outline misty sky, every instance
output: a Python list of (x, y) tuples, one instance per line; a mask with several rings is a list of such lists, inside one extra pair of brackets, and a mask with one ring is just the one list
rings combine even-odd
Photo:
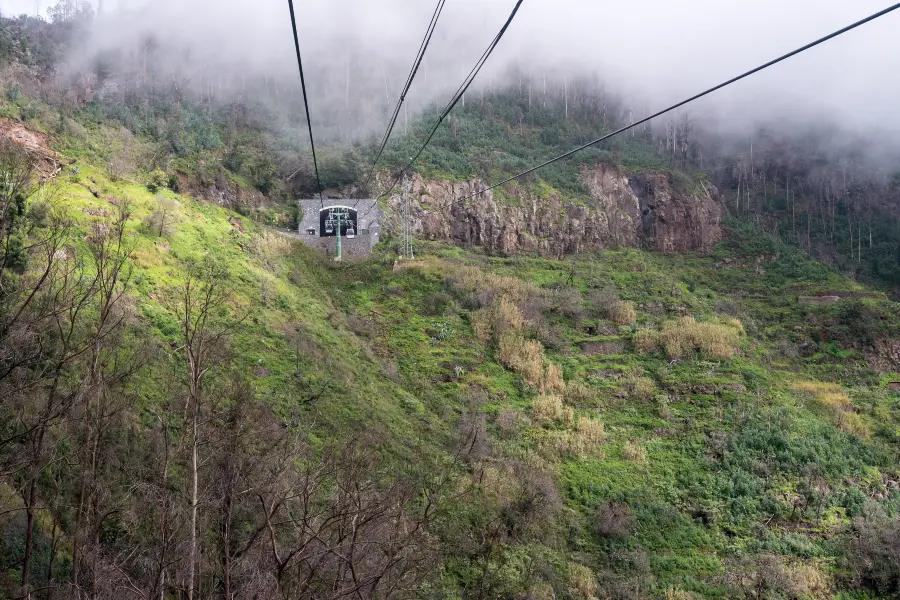
[[(495, 74), (515, 62), (536, 70), (597, 74), (612, 87), (628, 93), (638, 114), (698, 91), (885, 7), (887, 0), (633, 0), (626, 2), (602, 2), (598, 0), (525, 0), (519, 16), (489, 64)], [(877, 126), (900, 130), (896, 107), (900, 101), (900, 43), (896, 35), (900, 25), (900, 10), (719, 94), (714, 100), (693, 107), (693, 114), (714, 108), (727, 118), (764, 118), (770, 115), (807, 115), (826, 111), (847, 123), (861, 127)], [(149, 28), (173, 41), (190, 39), (199, 60), (240, 60), (288, 77), (295, 66), (285, 0), (144, 0), (144, 13), (130, 20), (111, 15), (99, 23), (92, 43), (96, 47), (125, 43)], [(304, 51), (314, 60), (334, 60), (338, 65), (350, 53), (379, 69), (387, 55), (409, 65), (434, 6), (434, 0), (295, 0)], [(428, 84), (454, 88), (484, 49), (512, 8), (515, 0), (449, 0), (429, 53)], [(0, 0), (0, 12), (35, 12), (34, 0)], [(116, 0), (106, 0), (107, 13), (115, 13)], [(478, 82), (486, 85), (489, 72)]]

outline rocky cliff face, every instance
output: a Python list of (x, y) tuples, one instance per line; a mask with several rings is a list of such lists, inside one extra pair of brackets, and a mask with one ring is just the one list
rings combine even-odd
[(250, 188), (240, 187), (228, 179), (223, 172), (219, 171), (212, 174), (189, 176), (182, 173), (178, 173), (179, 191), (215, 204), (236, 210), (249, 209), (257, 210), (266, 206), (267, 202), (266, 198), (260, 191)]
[[(690, 250), (708, 251), (721, 237), (720, 221), (721, 211), (714, 199), (717, 189), (707, 185), (698, 192), (676, 192), (667, 174), (649, 173), (630, 178), (611, 166), (601, 165), (595, 168), (583, 168), (581, 178), (590, 193), (589, 201), (576, 203), (554, 194), (541, 196), (520, 186), (501, 193), (486, 192), (462, 203), (458, 200), (487, 185), (479, 180), (457, 183), (438, 180), (426, 180), (417, 175), (411, 181), (411, 218), (415, 235), (432, 240), (449, 240), (466, 245), (480, 246), (496, 254), (507, 255), (534, 253), (547, 257), (559, 257), (565, 254), (627, 246), (670, 252)], [(391, 196), (382, 224), (387, 233), (394, 235), (401, 231), (401, 195)]]

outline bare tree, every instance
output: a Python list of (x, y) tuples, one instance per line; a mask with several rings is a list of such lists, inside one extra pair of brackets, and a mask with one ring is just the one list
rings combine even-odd
[(206, 381), (211, 371), (222, 363), (227, 354), (227, 340), (236, 321), (229, 316), (230, 294), (227, 285), (227, 271), (211, 260), (200, 264), (190, 265), (183, 285), (170, 300), (170, 305), (180, 324), (182, 342), (179, 353), (184, 362), (187, 384), (186, 415), (187, 443), (190, 456), (188, 469), (189, 477), (187, 496), (190, 508), (189, 543), (186, 589), (188, 599), (192, 600), (196, 592), (197, 569), (199, 560), (199, 519), (202, 431), (208, 412), (206, 388)]

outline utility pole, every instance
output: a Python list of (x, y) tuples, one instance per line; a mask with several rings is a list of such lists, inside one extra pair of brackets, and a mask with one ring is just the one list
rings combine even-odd
[(409, 191), (409, 182), (408, 178), (404, 173), (403, 190), (403, 218), (404, 222), (403, 233), (403, 250), (402, 254), (409, 259), (413, 259), (414, 257), (410, 216)]
[(341, 262), (342, 258), (342, 242), (341, 229), (343, 220), (342, 215), (340, 212), (337, 216), (336, 235), (337, 235), (336, 246), (337, 253), (336, 260)]
[(328, 218), (325, 222), (325, 234), (331, 234), (333, 230), (336, 237), (336, 254), (335, 261), (342, 261), (342, 240), (344, 232), (341, 230), (347, 225), (346, 236), (350, 240), (356, 237), (355, 227), (350, 212), (344, 208), (337, 207), (330, 209)]

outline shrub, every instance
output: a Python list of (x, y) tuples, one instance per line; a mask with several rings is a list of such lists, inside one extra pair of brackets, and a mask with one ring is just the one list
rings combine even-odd
[(559, 315), (577, 322), (583, 320), (585, 316), (584, 303), (581, 293), (577, 288), (565, 287), (554, 290), (549, 296), (551, 310)]
[(543, 349), (537, 341), (527, 340), (518, 333), (509, 332), (501, 337), (499, 345), (499, 356), (501, 363), (511, 370), (519, 374), (530, 384), (536, 386), (540, 385), (545, 375), (544, 366), (544, 356)]
[(517, 461), (503, 461), (496, 464), (485, 467), (482, 479), (482, 485), (487, 493), (495, 499), (500, 506), (501, 517), (506, 529), (506, 533), (515, 539), (528, 534), (539, 536), (555, 523), (557, 514), (562, 507), (562, 502), (554, 477), (550, 474), (532, 465)]
[(728, 315), (734, 317), (736, 317), (738, 313), (738, 308), (734, 301), (726, 299), (716, 301), (715, 308), (716, 312)]
[(452, 265), (447, 267), (445, 278), (445, 283), (449, 289), (460, 297), (474, 296), (477, 300), (481, 307), (489, 307), (497, 297), (504, 296), (518, 306), (524, 306), (531, 300), (540, 297), (539, 289), (532, 284), (523, 281), (515, 277), (499, 275), (485, 272), (475, 267), (464, 267)]
[(492, 317), (491, 312), (487, 309), (480, 309), (470, 313), (469, 321), (475, 335), (480, 341), (485, 342), (491, 338), (492, 330)]
[(632, 337), (635, 349), (638, 353), (647, 353), (651, 352), (657, 347), (658, 341), (658, 333), (649, 327), (639, 327)]
[(167, 187), (169, 179), (166, 173), (157, 167), (154, 171), (149, 174), (146, 186), (150, 192), (155, 193)]
[(532, 413), (536, 420), (542, 422), (555, 421), (567, 423), (572, 423), (574, 419), (574, 410), (564, 405), (561, 397), (557, 395), (540, 394), (533, 402), (532, 409)]
[(597, 445), (603, 441), (605, 434), (603, 423), (599, 421), (595, 421), (586, 416), (582, 416), (578, 418), (577, 431), (587, 442)]
[(539, 388), (541, 392), (564, 392), (566, 386), (563, 376), (561, 367), (555, 363), (548, 361), (545, 370), (543, 379), (541, 380)]
[(490, 338), (498, 342), (505, 333), (522, 331), (525, 323), (523, 315), (517, 306), (507, 296), (498, 296), (489, 307), (483, 308), (473, 312), (470, 320), (473, 330), (478, 338), (484, 341)]
[(496, 417), (496, 422), (501, 434), (505, 437), (512, 437), (518, 432), (520, 420), (519, 413), (511, 410), (504, 410)]
[(616, 290), (610, 288), (606, 288), (592, 293), (590, 299), (594, 315), (608, 319), (620, 325), (628, 325), (634, 323), (636, 316), (636, 312), (633, 303), (624, 301), (620, 299)]
[(268, 231), (264, 231), (253, 235), (250, 240), (249, 249), (250, 253), (268, 270), (273, 273), (279, 272), (279, 259), (291, 252), (293, 248), (293, 243), (290, 239), (278, 234)]
[(800, 597), (815, 598), (831, 598), (831, 583), (830, 579), (824, 572), (814, 565), (810, 564), (797, 564), (790, 568), (790, 572), (793, 580), (793, 592)]
[(688, 592), (675, 587), (668, 587), (665, 593), (664, 600), (693, 600), (697, 597), (692, 593)]
[(589, 298), (592, 309), (592, 315), (600, 317), (607, 317), (610, 307), (614, 304), (620, 301), (617, 291), (612, 288), (605, 288), (591, 292)]
[(645, 449), (637, 442), (628, 440), (623, 446), (623, 454), (624, 458), (630, 461), (642, 463), (646, 462), (646, 458), (647, 458)]
[(603, 442), (603, 424), (581, 416), (575, 430), (553, 432), (551, 439), (555, 452), (562, 457), (575, 457), (587, 454), (593, 454), (595, 458), (602, 458), (603, 454), (597, 451)]
[(782, 356), (789, 359), (795, 359), (800, 355), (795, 344), (786, 339), (780, 339), (776, 342), (775, 347), (776, 351)]
[(630, 371), (624, 379), (623, 388), (629, 398), (642, 401), (648, 401), (653, 398), (656, 388), (654, 381), (646, 377), (639, 371)]
[(578, 380), (569, 382), (566, 386), (564, 394), (564, 398), (567, 404), (574, 406), (591, 406), (597, 403), (598, 396), (597, 391)]
[(622, 538), (628, 536), (631, 532), (633, 525), (633, 514), (629, 506), (623, 503), (616, 503), (611, 501), (601, 506), (595, 513), (594, 518), (594, 531), (599, 537), (612, 538)]
[(424, 313), (430, 316), (439, 316), (444, 314), (453, 303), (453, 299), (447, 292), (438, 292), (438, 293), (425, 297), (423, 304)]
[[(738, 346), (739, 338), (743, 333), (743, 328), (738, 320), (730, 320), (725, 324), (697, 322), (693, 317), (683, 317), (674, 321), (666, 322), (657, 336), (657, 345), (672, 359), (682, 358), (698, 352), (710, 358), (717, 359), (729, 358), (733, 356)], [(649, 337), (641, 341), (645, 346)]]
[(608, 318), (617, 324), (622, 325), (630, 325), (634, 323), (637, 317), (637, 314), (633, 303), (625, 301), (618, 301), (610, 307), (608, 314)]
[(595, 600), (597, 595), (598, 587), (596, 578), (591, 570), (587, 567), (577, 563), (570, 563), (568, 583), (570, 597), (586, 600)]
[(351, 314), (347, 316), (347, 323), (348, 329), (356, 335), (363, 338), (370, 339), (374, 336), (375, 330), (375, 323), (371, 318), (356, 314)]
[(669, 399), (667, 395), (663, 394), (659, 394), (654, 397), (657, 403), (658, 413), (659, 417), (664, 420), (668, 420), (671, 416), (671, 412), (669, 406)]
[(867, 507), (863, 516), (854, 519), (853, 524), (856, 535), (851, 538), (848, 546), (847, 557), (848, 565), (860, 581), (884, 594), (895, 593), (900, 587), (900, 518), (889, 519), (880, 508)]
[(816, 567), (805, 565), (790, 565), (784, 557), (768, 554), (742, 559), (743, 573), (738, 576), (747, 597), (760, 598), (830, 598), (828, 578)]
[(159, 237), (168, 237), (173, 233), (175, 224), (177, 220), (180, 206), (178, 202), (172, 199), (157, 194), (155, 201), (154, 211), (143, 220), (144, 229), (150, 233)]

